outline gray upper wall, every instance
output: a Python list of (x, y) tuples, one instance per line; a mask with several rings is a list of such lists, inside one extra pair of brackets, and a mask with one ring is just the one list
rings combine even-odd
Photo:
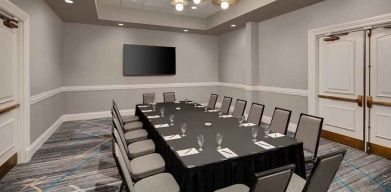
[(62, 70), (61, 69), (63, 28), (63, 23), (61, 20), (43, 0), (12, 0), (12, 2), (27, 13), (30, 18), (30, 87), (31, 95), (37, 94), (63, 86)]
[(325, 26), (343, 23), (345, 22), (367, 18), (391, 12), (391, 0), (328, 0), (308, 7), (279, 16), (259, 23), (259, 43), (260, 79), (261, 85), (275, 87), (280, 87), (298, 89), (307, 89), (307, 67), (308, 63), (307, 58), (307, 47), (308, 30)]
[(248, 50), (246, 46), (247, 40), (245, 28), (241, 28), (219, 36), (219, 81), (223, 82), (243, 84), (246, 84), (246, 75), (245, 77), (246, 71), (245, 66), (248, 66), (244, 63), (250, 59), (246, 57), (249, 55), (244, 52)]
[[(64, 33), (64, 43), (63, 60), (65, 80), (65, 85), (73, 86), (94, 85), (144, 84), (153, 83), (178, 83), (201, 82), (214, 82), (218, 81), (218, 41), (216, 36), (211, 36), (191, 34), (135, 29), (79, 24), (65, 24)], [(160, 46), (169, 46), (176, 47), (177, 63), (176, 67), (177, 71), (175, 76), (154, 76), (124, 77), (123, 74), (122, 52), (123, 44), (136, 44)]]

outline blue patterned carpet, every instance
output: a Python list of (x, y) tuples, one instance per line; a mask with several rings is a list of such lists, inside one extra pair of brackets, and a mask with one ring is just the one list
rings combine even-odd
[[(0, 191), (8, 192), (19, 191), (72, 191), (76, 192), (93, 191), (116, 191), (120, 183), (118, 172), (112, 157), (110, 133), (111, 129), (111, 123), (110, 119), (98, 119), (96, 120), (65, 122), (50, 138), (34, 156), (29, 163), (18, 165), (9, 172), (5, 177), (0, 180)], [(356, 191), (368, 191), (391, 192), (391, 161), (375, 155), (368, 155), (361, 151), (339, 144), (322, 139), (320, 145), (320, 154), (344, 148), (348, 150), (347, 154), (329, 191), (345, 191), (349, 192)]]

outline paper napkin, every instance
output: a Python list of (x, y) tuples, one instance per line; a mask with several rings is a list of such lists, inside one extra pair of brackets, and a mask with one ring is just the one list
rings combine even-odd
[(164, 136), (164, 139), (168, 141), (169, 140), (173, 140), (183, 138), (178, 134), (174, 135), (166, 136)]
[(196, 108), (205, 108), (205, 106), (201, 105), (197, 105)]
[(218, 112), (220, 110), (215, 109), (213, 110), (208, 110), (208, 112)]
[(234, 116), (230, 115), (222, 115), (221, 118), (232, 118)]
[(216, 150), (226, 158), (230, 158), (237, 157), (238, 155), (228, 148), (224, 148), (222, 149)]
[(239, 126), (249, 127), (254, 126), (257, 124), (251, 123), (244, 123)]
[(154, 110), (140, 110), (145, 113), (146, 112), (152, 112)]
[(276, 148), (274, 146), (263, 141), (257, 141), (259, 142), (255, 142), (255, 144), (265, 149), (271, 149)]
[(141, 108), (145, 108), (149, 106), (145, 105), (140, 105), (137, 107)]
[(191, 149), (178, 150), (177, 152), (179, 156), (184, 157), (182, 156), (187, 156), (197, 154), (199, 153), (197, 149), (193, 148), (189, 148)]
[(154, 126), (156, 127), (154, 128), (160, 128), (169, 127), (169, 124), (159, 124)]
[(159, 118), (161, 117), (158, 115), (154, 115), (152, 116), (148, 116), (148, 119), (152, 119)]
[(278, 133), (272, 133), (267, 135), (273, 138), (275, 138), (284, 137), (285, 135)]

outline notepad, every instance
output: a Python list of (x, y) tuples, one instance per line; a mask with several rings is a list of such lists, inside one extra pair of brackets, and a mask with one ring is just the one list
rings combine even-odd
[(205, 106), (201, 105), (197, 105), (196, 108), (205, 108)]
[(164, 136), (164, 139), (168, 141), (169, 140), (181, 139), (182, 137), (178, 134), (174, 135), (166, 136)]
[(263, 141), (257, 141), (259, 142), (255, 142), (255, 144), (265, 149), (271, 149), (276, 148), (274, 146)]
[(145, 108), (149, 106), (145, 105), (140, 105), (137, 107), (141, 108)]
[(187, 104), (195, 104), (195, 102), (193, 101), (188, 101)]
[(154, 110), (140, 110), (145, 113), (146, 112), (152, 112)]
[(169, 124), (159, 124), (154, 126), (156, 127), (154, 128), (160, 128), (169, 127)]
[(181, 110), (181, 108), (179, 107), (177, 107), (176, 110)]
[(221, 118), (232, 118), (234, 116), (230, 115), (222, 115)]
[(182, 156), (187, 156), (197, 154), (199, 153), (197, 149), (193, 148), (189, 148), (191, 149), (178, 150), (177, 152), (179, 156), (184, 157)]
[(160, 116), (158, 115), (154, 115), (152, 116), (147, 116), (149, 120), (150, 119), (160, 118)]
[(216, 150), (226, 158), (230, 158), (237, 157), (238, 155), (228, 148), (224, 148), (222, 149)]
[(208, 110), (208, 112), (218, 112), (220, 110), (215, 109), (213, 110)]
[(239, 126), (248, 127), (254, 126), (257, 124), (251, 123), (244, 123)]
[(272, 133), (267, 135), (273, 138), (275, 138), (284, 137), (285, 135), (278, 133)]

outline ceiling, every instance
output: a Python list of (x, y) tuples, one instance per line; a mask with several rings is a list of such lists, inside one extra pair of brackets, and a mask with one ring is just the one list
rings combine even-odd
[[(186, 28), (191, 33), (218, 35), (231, 31), (244, 26), (248, 22), (259, 22), (320, 2), (325, 0), (240, 0), (236, 5), (232, 6), (227, 10), (220, 10), (220, 8), (214, 5), (208, 0), (203, 0), (202, 4), (197, 6), (196, 10), (191, 9), (191, 0), (189, 5), (181, 12), (177, 12), (174, 7), (170, 4), (170, 0), (74, 0), (74, 4), (70, 4), (64, 3), (64, 0), (44, 0), (64, 22), (114, 26), (118, 27), (118, 23), (123, 23), (125, 27), (147, 29), (168, 31), (183, 32)], [(235, 23), (236, 27), (230, 25)]]
[[(98, 0), (98, 4), (102, 6), (107, 6), (120, 7), (124, 8), (141, 10), (146, 11), (151, 11), (165, 13), (179, 15), (184, 15), (193, 17), (206, 18), (216, 13), (221, 10), (218, 6), (216, 6), (211, 3), (206, 1), (202, 1), (199, 5), (195, 5), (191, 0), (185, 8), (185, 10), (180, 12), (176, 11), (172, 5), (170, 0)], [(192, 9), (193, 6), (198, 9)]]

